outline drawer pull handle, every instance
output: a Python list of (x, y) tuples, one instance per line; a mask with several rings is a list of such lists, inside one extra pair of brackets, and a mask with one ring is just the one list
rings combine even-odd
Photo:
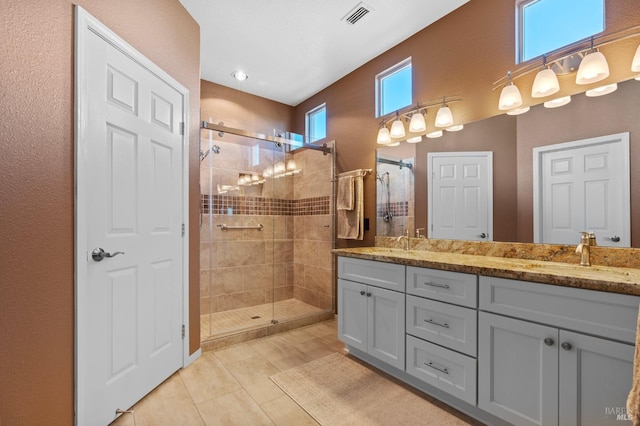
[(449, 373), (448, 369), (443, 367), (438, 366), (432, 362), (430, 360), (428, 363), (424, 363), (424, 365), (425, 365), (436, 370), (448, 375)]
[(422, 284), (429, 286), (446, 289), (449, 289), (450, 287), (449, 285), (445, 284), (441, 284), (430, 282), (425, 282)]
[(435, 321), (431, 319), (425, 319), (424, 321), (431, 324), (442, 327), (447, 328), (449, 328), (449, 325), (446, 323), (442, 323)]

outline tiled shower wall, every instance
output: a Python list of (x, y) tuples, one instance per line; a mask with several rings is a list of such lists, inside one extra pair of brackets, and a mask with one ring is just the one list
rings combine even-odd
[[(221, 149), (219, 154), (210, 154), (201, 168), (201, 200), (203, 204), (201, 235), (201, 314), (217, 312), (288, 299), (294, 297), (318, 307), (332, 307), (331, 236), (330, 196), (331, 192), (331, 157), (315, 151), (304, 151), (294, 154), (286, 154), (286, 160), (294, 158), (301, 172), (297, 175), (267, 180), (264, 184), (247, 187), (221, 194), (217, 185), (236, 186), (239, 174), (253, 171), (248, 165), (253, 155), (251, 147), (216, 141)], [(258, 174), (268, 164), (285, 159), (285, 155), (261, 148)], [(264, 230), (220, 230), (219, 224), (252, 226), (263, 224)], [(309, 249), (315, 256), (309, 259), (305, 253)]]
[[(379, 181), (376, 184), (377, 211), (376, 218), (376, 234), (380, 236), (399, 236), (404, 234), (405, 230), (409, 230), (411, 236), (413, 236), (415, 231), (415, 226), (414, 207), (415, 203), (414, 192), (414, 179), (413, 170), (406, 167), (400, 169), (399, 166), (385, 163), (376, 163), (376, 170), (377, 176), (382, 176), (384, 173), (389, 172), (390, 197), (390, 209), (393, 216), (390, 222), (384, 222), (383, 217), (387, 209), (387, 199), (386, 186)], [(389, 159), (406, 163), (414, 164), (414, 158), (399, 159), (386, 156)], [(423, 229), (422, 234), (426, 234)]]

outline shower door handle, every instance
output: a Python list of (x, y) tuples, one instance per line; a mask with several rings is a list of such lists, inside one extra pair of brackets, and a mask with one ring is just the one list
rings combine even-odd
[(92, 252), (91, 256), (94, 261), (99, 262), (101, 261), (105, 258), (109, 258), (114, 257), (120, 254), (126, 254), (123, 252), (119, 251), (112, 253), (105, 252), (102, 248), (95, 248)]

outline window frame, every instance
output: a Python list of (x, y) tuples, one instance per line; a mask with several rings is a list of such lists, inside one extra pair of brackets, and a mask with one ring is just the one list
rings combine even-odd
[[(524, 15), (523, 11), (526, 6), (533, 3), (545, 0), (515, 0), (516, 8), (515, 7), (516, 47), (515, 45), (516, 54), (515, 63), (518, 64), (532, 60), (544, 54), (526, 59), (524, 59)], [(568, 46), (589, 39), (589, 37), (584, 37), (586, 38), (579, 39), (567, 45), (561, 46), (548, 52), (543, 53), (548, 54), (567, 47)], [(602, 0), (603, 8), (603, 31), (606, 31), (606, 0)]]
[[(306, 112), (305, 117), (305, 139), (306, 143), (313, 143), (327, 138), (327, 125), (326, 112), (327, 114), (326, 102), (319, 105)], [(312, 118), (321, 111), (325, 111), (324, 130), (325, 137), (312, 140), (311, 133), (311, 126)]]
[(382, 117), (391, 113), (397, 110), (389, 111), (385, 112), (382, 110), (383, 106), (382, 99), (383, 101), (383, 95), (382, 84), (383, 80), (407, 68), (411, 67), (411, 80), (410, 99), (408, 104), (398, 108), (400, 109), (413, 104), (413, 81), (412, 58), (411, 56), (407, 58), (389, 68), (379, 73), (375, 77), (375, 110), (376, 118)]

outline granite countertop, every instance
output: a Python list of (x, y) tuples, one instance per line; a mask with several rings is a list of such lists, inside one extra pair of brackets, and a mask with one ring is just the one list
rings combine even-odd
[(342, 256), (401, 264), (406, 265), (520, 280), (549, 284), (640, 296), (640, 269), (622, 267), (593, 265), (588, 267), (577, 264), (514, 258), (494, 257), (490, 256), (437, 252), (425, 250), (404, 250), (395, 248), (379, 247), (362, 247), (356, 248), (333, 249), (333, 253), (338, 256)]

